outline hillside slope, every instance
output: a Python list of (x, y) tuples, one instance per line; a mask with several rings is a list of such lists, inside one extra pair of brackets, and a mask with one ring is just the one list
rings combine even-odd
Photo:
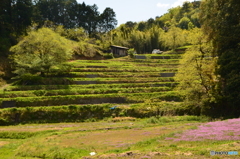
[[(137, 56), (133, 59), (126, 57), (107, 60), (79, 60), (70, 62), (74, 67), (67, 73), (60, 77), (51, 77), (41, 78), (26, 82), (22, 85), (15, 85), (7, 87), (0, 95), (0, 100), (2, 111), (0, 118), (4, 118), (9, 122), (31, 122), (31, 120), (36, 120), (42, 122), (60, 121), (71, 120), (69, 121), (83, 120), (91, 118), (96, 118), (96, 119), (113, 116), (125, 116), (144, 117), (155, 115), (163, 115), (167, 113), (176, 113), (172, 110), (181, 103), (181, 99), (178, 93), (172, 90), (178, 84), (174, 81), (173, 77), (177, 71), (178, 62), (181, 57), (180, 54), (153, 55), (152, 54)], [(17, 108), (7, 108), (10, 107), (18, 107), (14, 118), (6, 117), (10, 115), (11, 110)], [(67, 114), (76, 114), (66, 119), (62, 113)], [(52, 113), (60, 115), (48, 115)], [(38, 114), (42, 114), (40, 118)], [(48, 116), (55, 116), (50, 118)], [(87, 112), (91, 112), (89, 115)], [(26, 115), (32, 113), (32, 115)]]

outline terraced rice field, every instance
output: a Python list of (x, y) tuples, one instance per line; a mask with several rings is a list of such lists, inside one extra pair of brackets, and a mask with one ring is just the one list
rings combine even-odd
[[(170, 54), (168, 55), (161, 55), (155, 56), (147, 55), (145, 59), (132, 59), (128, 57), (119, 58), (107, 60), (78, 60), (69, 62), (73, 67), (70, 72), (67, 72), (60, 76), (53, 75), (49, 77), (43, 78), (38, 83), (26, 82), (21, 85), (11, 85), (0, 92), (0, 103), (2, 103), (2, 108), (11, 107), (11, 106), (24, 108), (35, 107), (70, 106), (79, 106), (93, 104), (97, 105), (99, 107), (104, 104), (109, 104), (110, 107), (117, 104), (117, 107), (126, 106), (126, 105), (130, 108), (135, 104), (144, 104), (148, 100), (160, 102), (160, 101), (173, 102), (181, 102), (173, 90), (177, 83), (175, 82), (173, 77), (177, 71), (178, 62), (181, 57), (179, 54)], [(6, 101), (13, 101), (12, 105), (9, 106)]]

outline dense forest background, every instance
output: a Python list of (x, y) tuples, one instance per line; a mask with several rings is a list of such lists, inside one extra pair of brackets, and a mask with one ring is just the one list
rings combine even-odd
[(119, 45), (131, 48), (132, 53), (151, 53), (152, 49), (170, 50), (174, 51), (177, 47), (184, 46), (189, 46), (180, 63), (179, 69), (175, 79), (179, 82), (178, 91), (182, 92), (186, 105), (196, 108), (197, 107), (201, 109), (202, 114), (217, 116), (239, 116), (240, 94), (239, 60), (240, 44), (239, 34), (240, 22), (239, 16), (240, 10), (240, 2), (237, 0), (206, 0), (190, 2), (184, 2), (182, 7), (171, 8), (166, 14), (152, 18), (146, 21), (136, 22), (129, 21), (116, 27), (117, 23), (116, 15), (113, 9), (107, 7), (101, 14), (98, 10), (97, 5), (87, 5), (84, 3), (80, 4), (75, 0), (2, 0), (0, 6), (0, 83), (4, 84), (3, 79), (10, 79), (17, 74), (20, 77), (25, 74), (34, 74), (41, 72), (40, 76), (45, 76), (53, 70), (53, 66), (59, 70), (64, 70), (68, 68), (63, 62), (80, 56), (87, 57), (101, 56), (110, 57), (109, 50), (109, 45)]

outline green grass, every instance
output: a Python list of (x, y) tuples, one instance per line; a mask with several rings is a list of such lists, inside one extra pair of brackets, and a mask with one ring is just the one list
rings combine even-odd
[(95, 94), (101, 94), (120, 93), (133, 93), (146, 92), (144, 93), (157, 92), (168, 91), (172, 90), (171, 88), (167, 87), (147, 87), (149, 88), (142, 87), (124, 88), (106, 88), (92, 89), (88, 89), (84, 88), (84, 89), (80, 87), (80, 88), (65, 89), (49, 90), (43, 90), (25, 91), (8, 91), (2, 94), (0, 94), (0, 98), (4, 98), (23, 97), (27, 97), (46, 96), (67, 95), (76, 95)]
[[(90, 78), (100, 78), (98, 77), (105, 78), (111, 78), (115, 77), (119, 78), (130, 77), (136, 77), (134, 78), (143, 77), (157, 77), (161, 76), (159, 74), (160, 72), (158, 71), (153, 71), (151, 72), (71, 72), (64, 74), (64, 76), (73, 77)], [(170, 71), (175, 72), (177, 71), (176, 67), (175, 69), (169, 68), (169, 66), (168, 65), (168, 69), (163, 69), (161, 72), (168, 72)], [(151, 67), (156, 67), (158, 66), (154, 66), (146, 64), (146, 66)], [(92, 74), (95, 77), (91, 77)], [(55, 76), (53, 75), (52, 75), (53, 77)]]
[(50, 96), (28, 97), (3, 98), (0, 98), (0, 102), (8, 100), (12, 100), (16, 101), (16, 105), (17, 107), (38, 106), (55, 106), (59, 105), (80, 104), (90, 104), (111, 103), (136, 103), (143, 102), (148, 99), (157, 98), (168, 101), (179, 101), (180, 97), (178, 93), (173, 91), (168, 91), (167, 93), (161, 92), (139, 93), (125, 93), (121, 92), (110, 94), (98, 94), (76, 95), (66, 95)]
[(34, 132), (14, 131), (4, 131), (0, 132), (0, 139), (25, 139), (37, 136), (43, 134), (50, 132), (54, 132), (54, 130), (49, 130), (51, 131), (47, 130), (49, 131), (40, 131)]
[[(110, 158), (129, 158), (128, 154), (130, 154), (132, 158), (141, 158), (144, 156), (148, 156), (152, 158), (217, 158), (239, 158), (240, 156), (220, 156), (210, 157), (210, 150), (219, 151), (240, 151), (240, 143), (237, 141), (193, 141), (178, 141), (166, 140), (166, 138), (174, 136), (176, 134), (180, 134), (189, 129), (195, 129), (201, 124), (209, 121), (210, 119), (206, 117), (196, 116), (168, 116), (166, 117), (155, 117), (144, 119), (138, 119), (129, 121), (113, 122), (113, 120), (106, 119), (105, 121), (94, 122), (74, 123), (40, 124), (31, 124), (2, 127), (0, 125), (0, 130), (16, 136), (9, 139), (0, 136), (0, 158), (12, 158), (16, 159), (25, 158), (58, 158), (73, 159), (81, 158), (85, 156), (90, 156), (90, 152), (94, 152), (98, 153), (92, 158), (99, 158), (104, 156)], [(36, 134), (29, 137), (28, 134)], [(26, 137), (21, 137), (24, 133)], [(23, 132), (18, 134), (17, 132)]]
[(145, 67), (126, 68), (122, 67), (117, 69), (113, 68), (93, 68), (95, 69), (87, 68), (76, 68), (72, 69), (72, 72), (160, 72), (158, 73), (163, 72), (173, 71), (175, 72), (178, 70), (175, 68), (170, 68), (154, 67), (149, 67), (145, 66)]
[[(147, 83), (127, 83), (109, 84), (98, 84), (80, 85), (27, 85), (9, 86), (8, 88), (5, 92), (5, 93), (8, 91), (18, 91), (37, 90), (51, 90), (66, 89), (64, 90), (73, 89), (97, 89), (119, 88), (126, 88), (143, 87), (147, 87), (145, 88), (152, 87), (172, 87), (176, 86), (177, 83), (175, 82), (151, 82)], [(0, 93), (4, 94), (4, 90)]]

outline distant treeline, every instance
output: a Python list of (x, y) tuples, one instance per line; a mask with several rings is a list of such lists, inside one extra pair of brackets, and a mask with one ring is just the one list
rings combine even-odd
[(201, 28), (199, 17), (201, 1), (188, 2), (186, 1), (181, 8), (180, 6), (173, 8), (169, 9), (168, 12), (161, 16), (157, 16), (155, 19), (151, 18), (146, 21), (137, 22), (129, 21), (121, 25), (115, 29), (111, 31), (112, 35), (113, 43), (117, 45), (121, 45), (126, 46), (130, 48), (134, 48), (136, 52), (140, 54), (145, 53), (151, 53), (153, 49), (159, 49), (164, 50), (175, 49), (176, 47), (193, 44), (192, 39), (195, 34), (200, 31), (196, 29)]

